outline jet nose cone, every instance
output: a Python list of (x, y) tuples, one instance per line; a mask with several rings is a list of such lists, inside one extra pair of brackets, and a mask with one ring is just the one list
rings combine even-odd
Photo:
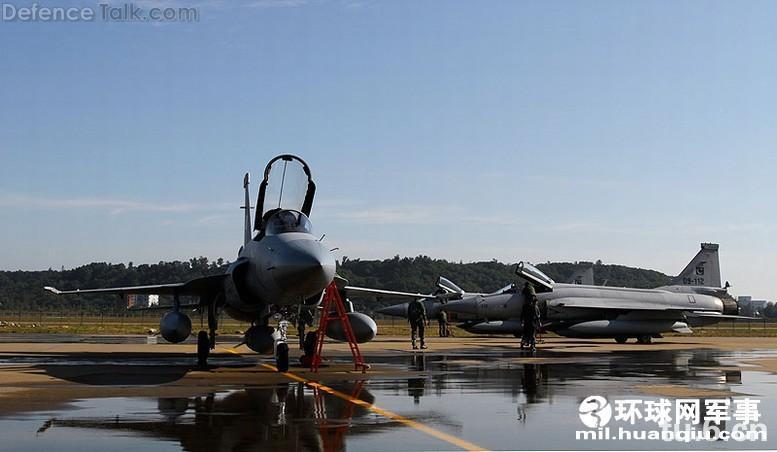
[(390, 306), (378, 309), (376, 312), (381, 314), (398, 317), (406, 317), (408, 303), (399, 304)]
[(333, 279), (335, 272), (335, 264), (333, 255), (318, 241), (314, 239), (302, 239), (288, 242), (285, 246), (278, 250), (278, 255), (273, 271), (273, 279), (280, 289), (292, 295), (297, 295), (307, 298), (321, 292)]

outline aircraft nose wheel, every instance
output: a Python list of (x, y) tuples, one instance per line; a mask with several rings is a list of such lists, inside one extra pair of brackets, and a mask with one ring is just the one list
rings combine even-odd
[(287, 372), (289, 369), (289, 348), (288, 344), (284, 342), (285, 343), (279, 343), (276, 348), (276, 366), (279, 372)]
[(207, 369), (207, 361), (210, 349), (210, 339), (207, 331), (199, 331), (197, 338), (197, 353), (198, 367), (202, 369)]
[(647, 335), (642, 335), (644, 336), (640, 336), (637, 338), (637, 342), (640, 344), (650, 344), (652, 341), (652, 337)]
[(615, 336), (615, 341), (619, 344), (623, 344), (627, 342), (628, 338), (625, 336), (617, 336), (616, 338)]

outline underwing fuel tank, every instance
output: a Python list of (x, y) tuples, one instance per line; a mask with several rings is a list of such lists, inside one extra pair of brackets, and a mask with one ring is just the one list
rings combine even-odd
[(269, 326), (256, 325), (248, 329), (245, 333), (243, 341), (250, 349), (259, 354), (267, 354), (272, 352), (275, 342), (280, 339), (280, 332)]
[(553, 331), (562, 336), (585, 338), (622, 336), (633, 337), (645, 335), (654, 335), (669, 332), (690, 332), (687, 324), (683, 322), (679, 322), (672, 320), (641, 320), (637, 321), (629, 320), (591, 320), (570, 325), (564, 328), (553, 328)]
[(522, 332), (522, 323), (518, 320), (505, 320), (503, 321), (496, 321), (473, 323), (467, 323), (459, 326), (468, 332), (476, 334), (516, 334)]
[(186, 340), (191, 333), (192, 326), (190, 318), (187, 315), (177, 311), (171, 311), (164, 315), (160, 321), (160, 333), (165, 340), (172, 343), (180, 343)]
[[(377, 334), (377, 326), (374, 320), (365, 314), (356, 312), (349, 312), (347, 314), (357, 342), (362, 343), (368, 342), (375, 338)], [(347, 341), (344, 329), (341, 320), (334, 320), (328, 324), (326, 332), (327, 337), (343, 342)]]

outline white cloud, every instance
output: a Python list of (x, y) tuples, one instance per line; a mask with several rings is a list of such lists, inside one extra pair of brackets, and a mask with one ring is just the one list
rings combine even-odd
[(18, 194), (0, 194), (0, 206), (12, 208), (57, 209), (81, 209), (106, 210), (113, 214), (118, 214), (130, 212), (186, 212), (224, 210), (230, 208), (229, 204), (180, 203), (166, 203), (121, 199), (93, 197), (73, 198), (55, 198)]

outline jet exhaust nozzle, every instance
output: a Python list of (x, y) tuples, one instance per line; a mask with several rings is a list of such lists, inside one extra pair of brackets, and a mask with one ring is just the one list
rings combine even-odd
[(191, 320), (187, 315), (177, 311), (172, 311), (164, 315), (160, 321), (160, 335), (167, 341), (173, 343), (180, 343), (184, 341), (190, 336), (192, 327)]
[[(357, 343), (363, 343), (371, 341), (377, 334), (377, 326), (374, 320), (365, 314), (356, 312), (351, 312), (346, 314), (350, 322)], [(328, 324), (326, 332), (326, 336), (332, 339), (345, 342), (347, 340), (343, 326), (341, 321), (335, 320)]]

